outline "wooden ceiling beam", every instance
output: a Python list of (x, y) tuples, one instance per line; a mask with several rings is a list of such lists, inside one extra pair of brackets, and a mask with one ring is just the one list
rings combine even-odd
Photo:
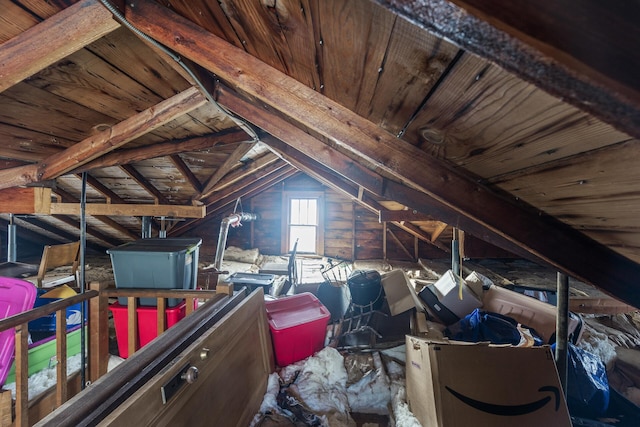
[[(87, 173), (87, 184), (97, 191), (105, 197), (108, 203), (117, 203), (124, 204), (125, 200), (123, 199), (117, 194), (112, 190), (105, 185), (101, 183), (98, 179), (91, 175)], [(78, 179), (82, 179), (82, 174), (75, 174)]]
[(575, 2), (559, 1), (540, 3), (524, 0), (374, 0), (378, 3), (390, 9), (438, 36), (451, 41), (466, 50), (496, 63), (505, 69), (631, 135), (640, 139), (640, 85), (637, 75), (640, 64), (640, 53), (637, 48), (640, 31), (637, 22), (640, 11), (638, 2), (623, 1), (608, 3), (597, 0), (582, 0), (577, 11)]
[(242, 166), (236, 170), (226, 175), (222, 180), (218, 181), (214, 191), (211, 191), (207, 198), (201, 199), (204, 201), (208, 200), (213, 194), (227, 191), (229, 187), (243, 180), (250, 175), (254, 175), (264, 169), (269, 168), (280, 161), (282, 159), (271, 153), (267, 153), (259, 158)]
[[(486, 241), (510, 252), (535, 261), (544, 262), (526, 250), (517, 243), (487, 229), (483, 224), (467, 219), (464, 215), (426, 193), (383, 177), (344, 154), (330, 147), (325, 143), (271, 112), (256, 106), (248, 100), (243, 99), (234, 92), (221, 85), (218, 89), (217, 97), (227, 107), (244, 117), (250, 117), (254, 124), (274, 133), (277, 137), (267, 135), (260, 139), (269, 145), (278, 146), (278, 150), (289, 156), (300, 158), (304, 155), (330, 168), (337, 173), (359, 183), (359, 186), (377, 196), (400, 203), (460, 228), (463, 223), (466, 231)], [(416, 169), (413, 163), (407, 163), (406, 170)], [(281, 140), (286, 144), (278, 144)], [(355, 199), (361, 200), (356, 194)]]
[[(27, 228), (21, 224), (14, 220), (14, 225), (16, 225), (17, 232), (17, 236), (20, 242), (26, 241), (35, 245), (43, 246), (52, 242), (51, 238), (45, 235)], [(10, 222), (0, 218), (0, 232), (5, 233), (7, 232), (7, 228)], [(60, 241), (56, 239), (55, 242), (59, 243)]]
[[(111, 204), (87, 203), (85, 209), (86, 214), (94, 216), (98, 215), (113, 216), (148, 216), (184, 218), (204, 218), (206, 211), (206, 206), (176, 205), (138, 204)], [(80, 215), (80, 203), (51, 203), (51, 215)]]
[(151, 195), (153, 196), (156, 202), (162, 204), (169, 205), (170, 203), (166, 197), (154, 186), (140, 173), (131, 165), (123, 165), (119, 167), (128, 174), (131, 178), (137, 182), (140, 187), (141, 187)]
[(0, 212), (10, 214), (29, 214), (46, 213), (49, 209), (51, 201), (51, 189), (40, 187), (27, 187), (25, 188), (11, 188), (0, 190)]
[(260, 168), (253, 168), (249, 170), (250, 172), (242, 174), (241, 178), (233, 180), (232, 185), (225, 185), (225, 191), (217, 191), (203, 201), (208, 207), (230, 194), (235, 194), (242, 191), (245, 187), (255, 181), (266, 180), (266, 178), (284, 168), (289, 166), (286, 162), (279, 160), (279, 161), (270, 163)]
[(240, 144), (234, 151), (207, 181), (203, 187), (202, 192), (194, 197), (195, 200), (199, 200), (205, 198), (212, 193), (215, 189), (216, 184), (235, 167), (240, 160), (254, 147), (256, 143), (247, 143), (245, 144)]
[(86, 139), (58, 153), (51, 155), (39, 163), (0, 171), (0, 189), (27, 184), (43, 180), (52, 179), (65, 174), (98, 157), (110, 152), (123, 145), (163, 125), (168, 122), (189, 112), (205, 104), (207, 100), (196, 88), (192, 87), (156, 105)]
[(196, 192), (200, 192), (202, 189), (202, 185), (198, 179), (188, 166), (182, 159), (178, 154), (173, 154), (169, 156), (169, 157), (173, 164)]
[[(502, 248), (518, 254), (526, 253), (579, 280), (593, 284), (629, 304), (640, 307), (640, 294), (634, 291), (636, 285), (635, 278), (640, 276), (640, 265), (568, 226), (490, 188), (431, 156), (418, 148), (399, 139), (339, 104), (319, 94), (312, 89), (252, 56), (151, 0), (134, 0), (127, 2), (126, 17), (142, 31), (217, 75), (221, 80), (232, 84), (238, 93), (252, 100), (251, 110), (268, 107), (270, 114), (254, 117), (229, 105), (237, 96), (221, 89), (217, 95), (220, 103), (256, 125), (304, 152), (310, 151), (303, 141), (317, 134), (326, 151), (335, 147), (346, 150), (366, 163), (429, 196), (444, 215), (435, 216), (456, 227), (460, 228), (488, 241), (485, 236), (493, 237)], [(293, 140), (290, 135), (280, 135), (279, 129), (263, 117), (283, 116), (300, 131), (302, 140)], [(426, 213), (432, 212), (423, 208), (427, 201), (423, 196), (418, 207), (416, 202), (402, 204)], [(312, 147), (319, 147), (316, 142), (311, 141)]]
[(398, 210), (394, 210), (382, 209), (379, 214), (379, 218), (380, 222), (389, 221), (432, 221), (435, 219), (429, 215), (417, 211), (412, 209)]
[(207, 217), (197, 220), (187, 220), (171, 229), (169, 234), (174, 235), (179, 235), (205, 221), (217, 212), (240, 198), (252, 197), (257, 194), (291, 176), (297, 172), (296, 170), (282, 161), (278, 166), (265, 173), (258, 180), (252, 175), (247, 176), (223, 194), (216, 193), (208, 199), (210, 203), (207, 206)]
[[(123, 241), (114, 238), (103, 233), (96, 229), (91, 227), (87, 227), (87, 233), (94, 237), (111, 246), (117, 246), (123, 243)], [(79, 221), (64, 215), (53, 215), (53, 217), (62, 222), (72, 227), (77, 228), (80, 232), (80, 226)]]
[(211, 149), (218, 145), (232, 144), (242, 142), (247, 140), (247, 134), (243, 131), (235, 129), (233, 130), (228, 130), (218, 133), (180, 140), (161, 142), (146, 146), (126, 149), (122, 149), (104, 155), (73, 170), (73, 174), (96, 169), (117, 166), (133, 163), (144, 160), (172, 155), (185, 152), (199, 151)]
[(94, 0), (81, 0), (47, 19), (3, 43), (0, 47), (0, 92), (33, 75), (41, 70), (79, 50), (96, 40), (120, 27), (119, 23), (113, 19), (112, 14), (102, 5)]
[[(54, 225), (44, 221), (41, 219), (33, 217), (26, 217), (22, 218), (18, 218), (22, 221), (47, 232), (55, 235), (59, 237), (58, 242), (68, 242), (81, 240), (79, 234), (70, 233), (66, 231), (62, 230)], [(91, 242), (87, 242), (87, 247), (100, 252), (104, 252), (107, 247), (102, 245), (98, 245)], [(44, 235), (43, 238), (47, 238)]]
[[(94, 217), (95, 219), (114, 229), (118, 232), (126, 236), (131, 239), (135, 239), (139, 238), (139, 236), (117, 222), (106, 216), (98, 215)], [(62, 189), (59, 186), (53, 191), (60, 196), (62, 200), (59, 202), (66, 203), (78, 203), (81, 201), (79, 199), (66, 191)], [(87, 232), (92, 235), (92, 228), (88, 227)]]

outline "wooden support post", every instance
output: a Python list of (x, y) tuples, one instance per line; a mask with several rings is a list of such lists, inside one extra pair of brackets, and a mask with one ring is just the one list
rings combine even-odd
[(166, 318), (165, 313), (167, 300), (164, 298), (157, 298), (157, 334), (158, 336), (163, 333), (166, 329)]
[(68, 396), (67, 371), (67, 334), (66, 309), (61, 309), (56, 312), (56, 373), (57, 377), (56, 388), (56, 406), (60, 406), (67, 400)]
[(187, 297), (186, 300), (186, 315), (190, 315), (194, 310), (194, 304), (196, 299), (192, 297)]
[(16, 427), (26, 427), (29, 425), (28, 408), (28, 336), (27, 323), (16, 327), (15, 344), (15, 361), (16, 383), (16, 403), (15, 409), (16, 413), (15, 424)]
[(102, 291), (107, 288), (106, 284), (98, 282), (89, 282), (89, 289), (97, 291), (99, 293), (98, 297), (90, 299), (89, 304), (89, 379), (93, 383), (99, 378), (107, 372), (109, 353), (109, 348), (108, 305), (108, 297), (104, 295)]
[(13, 425), (12, 402), (12, 394), (10, 390), (6, 390), (2, 389), (4, 390), (0, 390), (0, 427), (9, 427)]
[(218, 283), (216, 287), (216, 293), (232, 296), (234, 291), (232, 283)]
[(128, 324), (127, 335), (128, 353), (128, 357), (130, 357), (134, 354), (138, 347), (138, 325), (137, 312), (137, 298), (133, 297), (128, 297), (127, 312)]

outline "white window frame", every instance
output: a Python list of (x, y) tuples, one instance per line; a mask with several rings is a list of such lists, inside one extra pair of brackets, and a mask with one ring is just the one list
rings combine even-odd
[(312, 199), (316, 200), (317, 206), (317, 216), (315, 250), (314, 252), (304, 251), (298, 245), (297, 253), (301, 253), (322, 255), (324, 246), (324, 194), (321, 192), (290, 191), (283, 193), (283, 221), (282, 226), (284, 238), (281, 245), (283, 253), (289, 253), (294, 242), (291, 242), (291, 226), (295, 225), (291, 223), (291, 201), (298, 199)]

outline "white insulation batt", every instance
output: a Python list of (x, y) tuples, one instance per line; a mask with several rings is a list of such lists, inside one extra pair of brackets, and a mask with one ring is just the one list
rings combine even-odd
[(363, 364), (362, 375), (355, 381), (351, 383), (345, 364), (353, 362), (332, 347), (326, 347), (313, 356), (284, 368), (278, 372), (272, 373), (269, 379), (268, 388), (259, 412), (254, 418), (252, 426), (257, 426), (265, 413), (283, 413), (277, 402), (277, 397), (282, 385), (288, 385), (288, 391), (320, 418), (323, 427), (355, 427), (357, 423), (350, 417), (351, 412), (389, 415), (392, 427), (422, 427), (410, 411), (405, 399), (404, 376), (404, 366), (390, 359), (385, 363), (379, 352), (373, 352), (368, 356), (371, 363), (369, 368), (365, 369)]

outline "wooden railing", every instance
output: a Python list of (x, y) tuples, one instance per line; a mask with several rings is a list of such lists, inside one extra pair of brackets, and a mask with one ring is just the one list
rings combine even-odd
[(138, 305), (137, 302), (139, 298), (156, 298), (156, 307), (157, 335), (159, 335), (167, 329), (165, 311), (167, 307), (167, 299), (175, 298), (180, 299), (185, 299), (186, 315), (191, 314), (196, 307), (197, 300), (208, 300), (220, 294), (212, 290), (184, 290), (172, 289), (162, 290), (135, 288), (127, 288), (121, 289), (110, 288), (100, 291), (100, 298), (103, 302), (109, 298), (122, 297), (127, 297), (127, 335), (128, 355), (132, 354), (139, 349), (139, 344), (137, 335), (138, 327), (138, 321), (136, 313)]
[(37, 411), (39, 419), (55, 408), (60, 406), (70, 398), (69, 394), (67, 372), (67, 338), (66, 309), (75, 304), (88, 302), (86, 347), (87, 351), (87, 364), (84, 368), (88, 382), (93, 382), (106, 373), (109, 359), (109, 339), (108, 314), (109, 298), (127, 297), (128, 339), (128, 355), (132, 354), (140, 348), (137, 339), (137, 320), (136, 311), (138, 298), (155, 298), (157, 302), (157, 330), (159, 335), (166, 330), (165, 308), (167, 298), (186, 299), (186, 315), (192, 314), (196, 306), (196, 301), (216, 298), (223, 298), (225, 294), (233, 295), (233, 287), (220, 287), (219, 291), (199, 290), (191, 290), (119, 289), (113, 288), (104, 283), (90, 282), (88, 290), (81, 294), (59, 300), (0, 321), (0, 331), (15, 328), (15, 367), (16, 387), (15, 418), (3, 412), (7, 410), (0, 407), (0, 427), (11, 425), (18, 427), (30, 426), (29, 413), (28, 384), (28, 323), (41, 317), (56, 313), (56, 364), (57, 380), (55, 392), (55, 401), (52, 406), (48, 406), (47, 411)]
[[(15, 328), (15, 361), (14, 359), (16, 385), (15, 422), (16, 427), (29, 425), (28, 401), (28, 323), (41, 317), (56, 313), (56, 365), (57, 381), (55, 395), (55, 407), (59, 406), (68, 399), (67, 364), (67, 336), (66, 309), (75, 304), (84, 303), (92, 299), (97, 299), (99, 293), (95, 290), (89, 290), (84, 293), (57, 301), (2, 320), (0, 320), (0, 331)], [(91, 325), (91, 318), (88, 323)]]

